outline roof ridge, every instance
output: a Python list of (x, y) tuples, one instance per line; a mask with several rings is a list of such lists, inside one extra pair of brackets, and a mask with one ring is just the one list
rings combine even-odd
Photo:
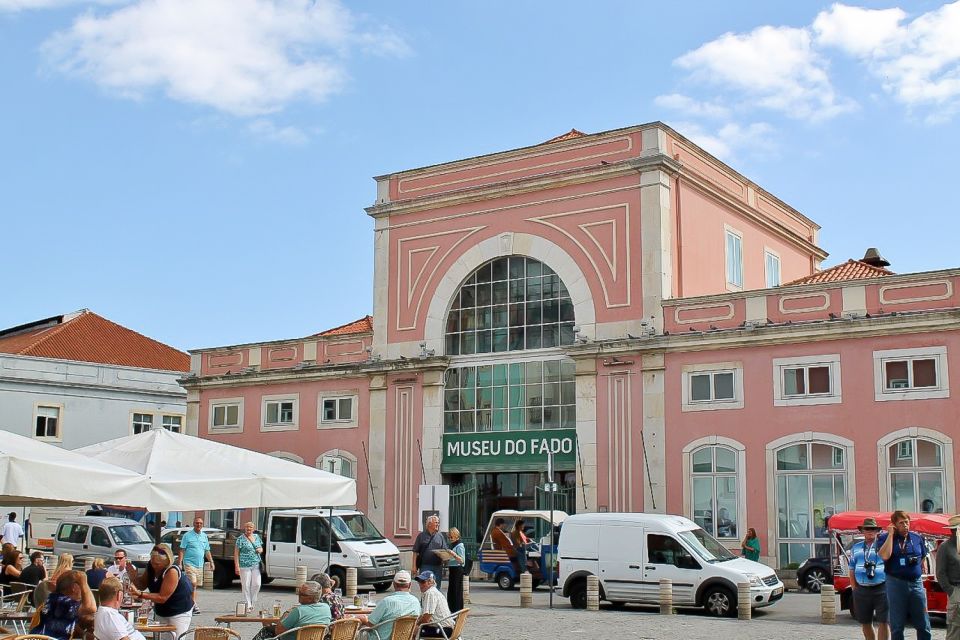
[(351, 325), (366, 321), (370, 323), (372, 328), (373, 315), (368, 314), (349, 322), (344, 323), (338, 326), (330, 328), (314, 334), (314, 336), (323, 336), (347, 327)]

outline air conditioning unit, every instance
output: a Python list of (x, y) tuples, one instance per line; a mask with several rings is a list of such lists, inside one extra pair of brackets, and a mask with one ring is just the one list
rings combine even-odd
[(889, 388), (894, 389), (907, 389), (909, 386), (909, 381), (905, 379), (893, 379), (889, 381)]

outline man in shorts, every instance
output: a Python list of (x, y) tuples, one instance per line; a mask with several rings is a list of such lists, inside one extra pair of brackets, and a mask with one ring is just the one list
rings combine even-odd
[(849, 578), (852, 589), (854, 618), (861, 624), (862, 632), (865, 640), (889, 640), (888, 610), (884, 560), (879, 555), (878, 535), (881, 529), (874, 518), (868, 516), (858, 528), (863, 534), (864, 540), (853, 545), (849, 552)]
[(204, 559), (212, 564), (211, 548), (207, 535), (202, 531), (204, 522), (202, 518), (196, 517), (193, 523), (193, 529), (184, 533), (181, 537), (178, 555), (178, 563), (183, 568), (184, 572), (193, 584), (194, 604), (193, 614), (199, 613), (199, 609), (196, 604), (197, 587), (203, 583), (203, 575)]

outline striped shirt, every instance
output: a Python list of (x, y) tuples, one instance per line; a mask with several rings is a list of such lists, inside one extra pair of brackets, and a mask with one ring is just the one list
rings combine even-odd
[(373, 612), (368, 616), (368, 620), (371, 625), (376, 625), (384, 622), (383, 626), (377, 629), (380, 638), (389, 638), (393, 631), (393, 621), (402, 616), (419, 616), (421, 612), (420, 601), (408, 591), (400, 591), (386, 597), (378, 603)]

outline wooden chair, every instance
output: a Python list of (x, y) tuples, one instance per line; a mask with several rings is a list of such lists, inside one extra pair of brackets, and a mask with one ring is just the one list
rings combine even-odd
[(56, 640), (56, 639), (46, 635), (40, 634), (24, 634), (15, 636), (14, 640)]
[(242, 640), (241, 635), (236, 631), (226, 627), (218, 627), (196, 627), (185, 632), (178, 637), (178, 640), (182, 640), (190, 636), (195, 640)]
[(353, 618), (343, 618), (332, 623), (329, 628), (329, 640), (355, 640), (360, 627), (360, 620)]
[(371, 627), (365, 628), (361, 630), (360, 636), (366, 640), (414, 640), (418, 629), (417, 624), (418, 616), (403, 616), (393, 620), (393, 629), (389, 638), (383, 638), (380, 634), (380, 629), (384, 626), (390, 623), (390, 621), (385, 621)]
[(327, 629), (327, 625), (318, 625), (306, 625), (285, 631), (276, 636), (274, 640), (280, 639), (287, 640), (324, 640)]
[(470, 609), (464, 609), (454, 613), (447, 617), (435, 620), (430, 620), (420, 624), (417, 628), (415, 637), (419, 637), (421, 627), (426, 626), (442, 626), (442, 623), (453, 620), (454, 624), (448, 634), (448, 640), (461, 640), (463, 631)]

